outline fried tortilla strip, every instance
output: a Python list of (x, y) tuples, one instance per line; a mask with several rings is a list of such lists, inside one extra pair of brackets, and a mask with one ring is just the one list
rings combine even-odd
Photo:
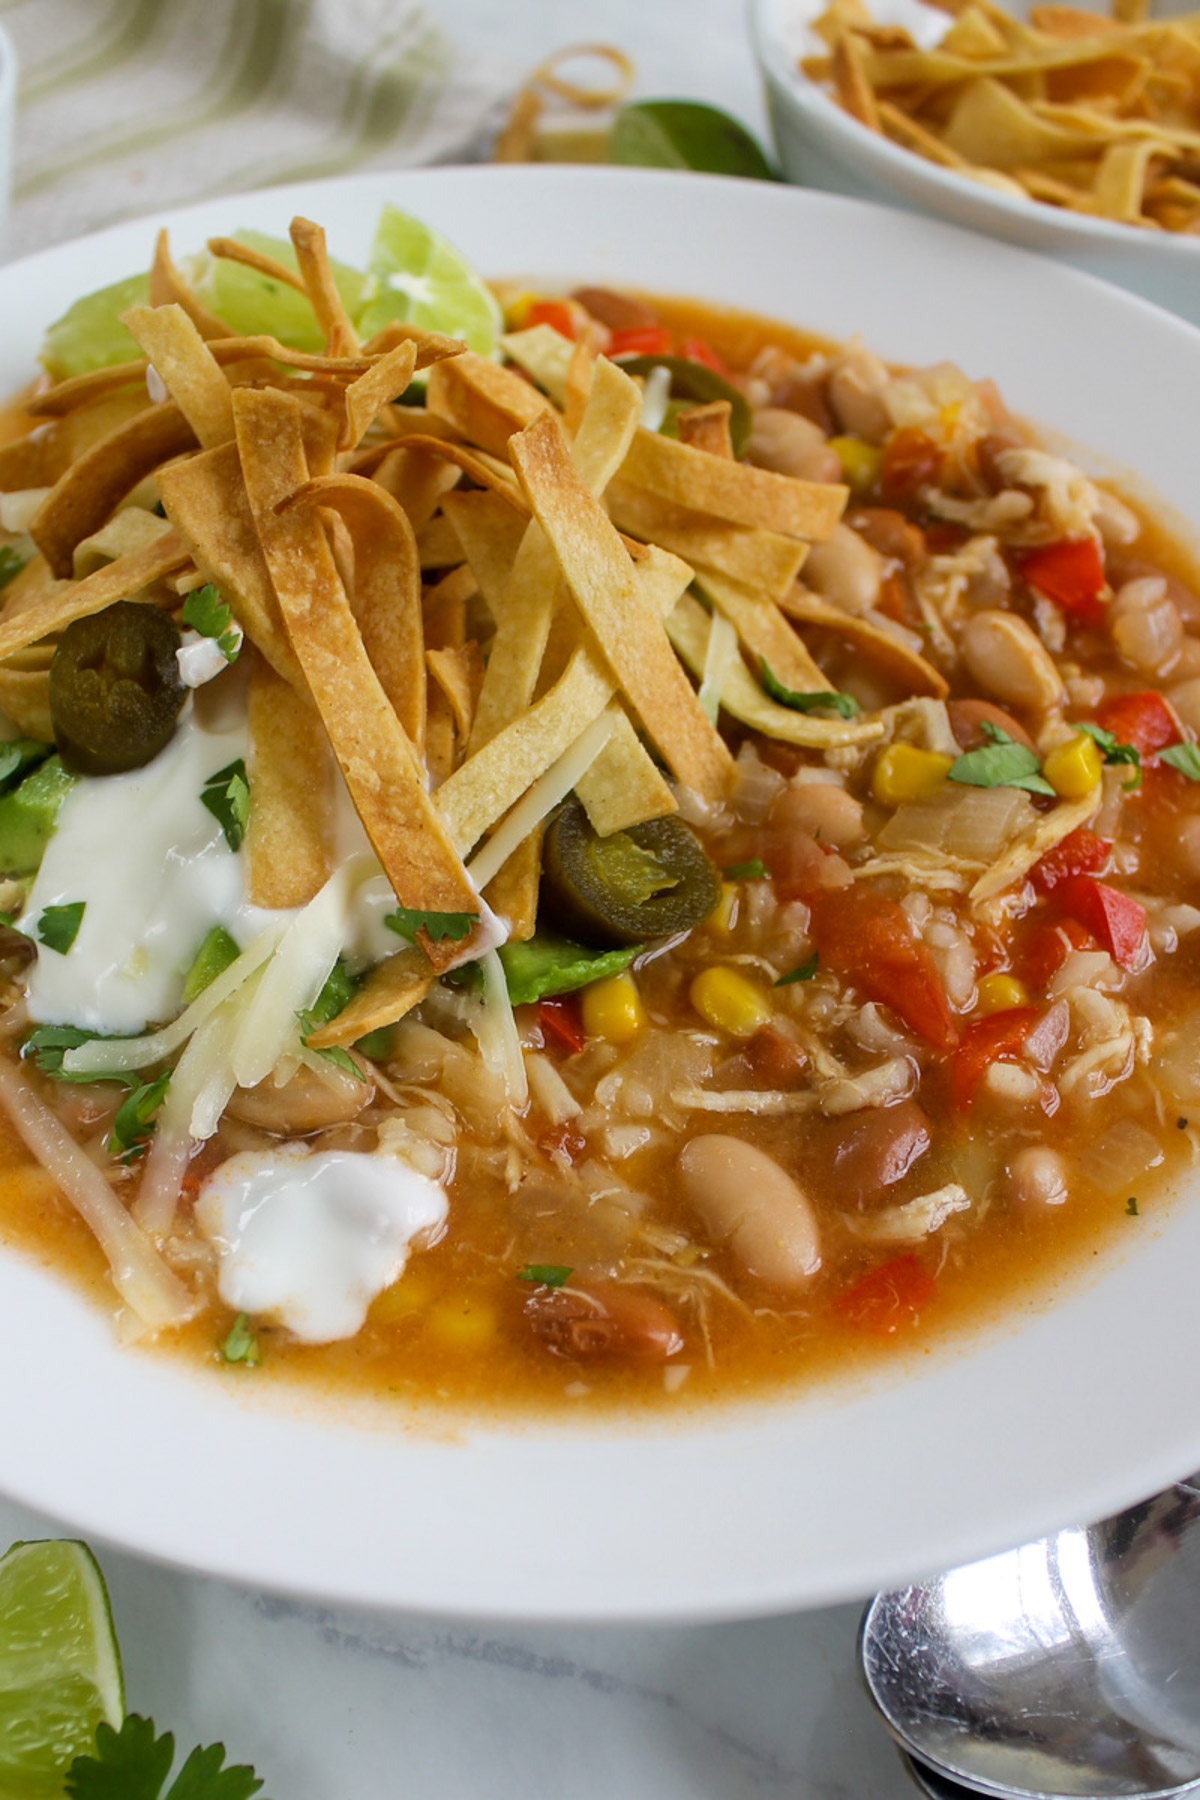
[[(421, 532), (436, 513), (445, 495), (457, 487), (463, 472), (454, 464), (419, 449), (412, 450), (402, 444), (387, 451), (376, 467), (372, 478), (390, 493), (405, 512), (416, 531)], [(450, 560), (461, 560), (457, 552)]]
[(125, 387), (134, 387), (140, 391), (140, 410), (150, 403), (145, 389), (146, 359), (142, 358), (91, 370), (77, 376), (69, 377), (30, 397), (27, 403), (28, 412), (40, 417), (61, 417)]
[(409, 453), (420, 451), (432, 458), (455, 466), (480, 486), (489, 488), (504, 495), (517, 510), (525, 510), (525, 504), (515, 489), (508, 471), (500, 472), (490, 461), (486, 461), (466, 446), (435, 436), (424, 437), (414, 436), (405, 440), (404, 449)]
[(469, 739), (483, 677), (484, 667), (482, 653), (476, 640), (472, 639), (454, 648), (430, 649), (425, 656), (426, 666), (448, 703), (458, 738), (464, 743)]
[(66, 589), (72, 583), (55, 578), (41, 553), (35, 553), (24, 566), (5, 586), (0, 595), (0, 617), (6, 622), (36, 605), (44, 603), (49, 597)]
[(697, 584), (719, 612), (733, 624), (755, 667), (765, 658), (773, 674), (788, 687), (801, 692), (824, 691), (828, 689), (828, 681), (796, 632), (772, 600), (744, 589), (722, 577), (709, 572), (697, 576)]
[(532, 937), (536, 929), (544, 833), (544, 825), (538, 825), (519, 845), (484, 889), (484, 898), (495, 914), (507, 922), (510, 942), (526, 941)]
[(248, 764), (250, 804), (245, 843), (248, 871), (248, 897), (253, 905), (270, 908), (300, 907), (314, 897), (334, 868), (334, 772), (325, 733), (312, 702), (273, 670), (262, 656), (253, 652), (248, 698)]
[[(466, 565), (460, 565), (423, 594), (424, 636), (427, 650), (457, 650), (465, 645), (466, 594), (460, 579), (464, 574), (472, 584), (475, 579)], [(427, 708), (425, 758), (431, 789), (438, 789), (455, 768), (458, 745), (453, 711), (442, 689), (436, 683), (427, 688)]]
[(620, 471), (621, 481), (645, 489), (671, 502), (734, 524), (760, 528), (813, 543), (827, 540), (838, 522), (850, 494), (841, 484), (810, 482), (703, 452), (677, 440), (639, 428)]
[(207, 240), (207, 249), (214, 257), (239, 263), (302, 294), (307, 294), (306, 285), (300, 274), (285, 263), (234, 238), (214, 237)]
[(176, 304), (158, 307), (134, 306), (121, 315), (122, 322), (140, 346), (192, 428), (202, 448), (213, 448), (234, 438), (230, 385), (190, 317)]
[(885, 628), (883, 624), (863, 615), (853, 615), (797, 585), (780, 603), (782, 612), (802, 623), (825, 627), (847, 640), (913, 693), (945, 698), (949, 691), (948, 683), (937, 669)]
[(697, 571), (713, 569), (748, 588), (760, 590), (777, 599), (791, 589), (809, 548), (804, 542), (773, 532), (726, 523), (638, 488), (618, 477), (609, 484), (604, 497), (614, 523), (624, 532), (647, 543), (654, 543), (689, 562)]
[(1143, 216), (1145, 186), (1152, 162), (1157, 158), (1171, 158), (1173, 154), (1171, 144), (1152, 138), (1133, 143), (1111, 144), (1102, 155), (1094, 178), (1093, 195), (1097, 209), (1103, 216), (1128, 223), (1138, 223)]
[(0, 623), (0, 663), (17, 651), (61, 630), (75, 620), (98, 612), (119, 599), (134, 598), (146, 587), (185, 566), (191, 559), (189, 550), (175, 530), (167, 529), (149, 545), (105, 564), (84, 579), (57, 586), (34, 603)]
[(436, 977), (428, 958), (416, 948), (398, 951), (373, 967), (358, 992), (334, 1019), (306, 1036), (306, 1045), (315, 1050), (349, 1045), (373, 1031), (393, 1024), (424, 999)]
[[(464, 550), (448, 514), (443, 510), (431, 517), (425, 524), (415, 527), (422, 571), (445, 569), (463, 562)], [(524, 522), (514, 515), (518, 520), (518, 530), (523, 532)]]
[(428, 410), (455, 425), (469, 442), (500, 457), (506, 457), (509, 438), (549, 409), (551, 404), (517, 373), (470, 351), (436, 364), (430, 370), (427, 391)]
[(360, 349), (357, 334), (346, 311), (330, 267), (324, 228), (298, 215), (290, 223), (289, 234), (296, 253), (299, 272), (319, 326), (325, 338), (328, 352), (334, 355), (353, 355)]
[(178, 406), (167, 404), (147, 407), (97, 441), (64, 472), (41, 504), (30, 525), (30, 533), (55, 574), (66, 578), (72, 573), (75, 546), (98, 530), (112, 515), (120, 501), (147, 476), (167, 460), (197, 446), (196, 434)]
[(228, 337), (230, 330), (224, 320), (204, 306), (194, 293), (171, 257), (167, 232), (164, 228), (158, 233), (149, 275), (149, 302), (152, 307), (175, 303), (181, 307), (204, 339)]
[(678, 435), (681, 442), (697, 450), (731, 460), (734, 454), (729, 422), (733, 405), (727, 400), (717, 400), (686, 409), (679, 414), (677, 422)]
[[(768, 698), (739, 659), (728, 671), (721, 690), (721, 705), (731, 716), (771, 737), (805, 747), (827, 749), (874, 741), (884, 734), (884, 725), (874, 718), (855, 721), (821, 718), (789, 709)], [(703, 675), (712, 620), (701, 604), (689, 595), (682, 596), (667, 622), (667, 631), (676, 650), (697, 677)]]
[(712, 801), (723, 796), (732, 766), (731, 754), (702, 709), (676, 658), (659, 618), (644, 605), (631, 559), (600, 503), (591, 495), (575, 469), (557, 420), (547, 414), (512, 440), (512, 459), (536, 518), (552, 544), (570, 592), (652, 740), (680, 780)]
[(172, 528), (168, 520), (142, 507), (130, 505), (120, 510), (97, 532), (77, 545), (74, 554), (73, 576), (78, 581), (105, 564), (151, 545)]
[(330, 509), (343, 519), (351, 532), (354, 557), (353, 610), (368, 658), (409, 739), (419, 752), (425, 738), (424, 637), (419, 559), (413, 529), (401, 508), (383, 488), (359, 475), (335, 474), (312, 479), (281, 503), (284, 508), (306, 504)]
[(417, 344), (408, 339), (374, 362), (346, 388), (344, 399), (345, 419), (338, 446), (342, 451), (355, 450), (382, 409), (406, 390), (417, 365)]
[(973, 908), (978, 908), (1021, 881), (1040, 858), (1077, 828), (1086, 825), (1099, 809), (1103, 790), (1099, 786), (1079, 800), (1061, 804), (1048, 813), (1037, 816), (1032, 824), (1010, 843), (998, 859), (971, 886), (968, 897)]
[(48, 744), (54, 740), (54, 728), (49, 709), (49, 670), (31, 671), (0, 666), (0, 709), (22, 734)]
[(565, 398), (563, 405), (564, 424), (569, 436), (574, 437), (584, 416), (593, 382), (596, 358), (590, 346), (583, 338), (575, 344), (568, 367)]
[(865, 71), (862, 40), (852, 31), (846, 30), (839, 34), (833, 46), (830, 69), (839, 102), (849, 114), (870, 130), (879, 132), (880, 124), (875, 91)]
[(565, 407), (570, 367), (574, 351), (572, 342), (548, 325), (542, 324), (502, 335), (501, 345), (507, 356), (520, 368), (561, 408)]
[(628, 716), (620, 709), (611, 735), (583, 776), (576, 782), (575, 791), (596, 833), (602, 837), (675, 811), (678, 807), (673, 793), (639, 739)]
[[(517, 554), (529, 525), (509, 504), (506, 498), (493, 491), (467, 490), (449, 493), (443, 501), (444, 523), (456, 550), (455, 561), (464, 556), (471, 569), (493, 618), (500, 619), (508, 584)], [(424, 562), (431, 533), (427, 529), (418, 540)]]
[[(427, 790), (418, 758), (374, 672), (334, 566), (317, 512), (310, 507), (277, 508), (308, 479), (300, 406), (292, 397), (270, 390), (237, 389), (234, 396), (235, 423), (249, 501), (285, 626), (366, 833), (401, 904), (422, 911), (478, 914), (479, 899)], [(467, 946), (456, 940), (432, 941), (422, 932), (422, 946), (436, 970), (461, 959)]]
[(249, 505), (236, 443), (181, 460), (160, 471), (159, 488), (166, 514), (188, 548), (205, 579), (217, 585), (242, 629), (279, 675), (305, 693), (305, 681), (286, 634)]

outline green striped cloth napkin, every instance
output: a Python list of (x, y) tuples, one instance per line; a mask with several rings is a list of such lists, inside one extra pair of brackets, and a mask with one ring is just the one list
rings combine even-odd
[(421, 8), (403, 0), (0, 0), (0, 20), (14, 41), (20, 70), (14, 194), (7, 253), (14, 257), (120, 220), (214, 195), (320, 175), (467, 158), (499, 121), (505, 73), (462, 54)]

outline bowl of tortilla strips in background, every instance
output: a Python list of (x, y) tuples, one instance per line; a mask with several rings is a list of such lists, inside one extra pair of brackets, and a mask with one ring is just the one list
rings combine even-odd
[(957, 0), (943, 7), (910, 0), (751, 0), (751, 28), (782, 168), (787, 180), (923, 212), (1055, 257), (1147, 297), (1197, 323), (1200, 317), (1200, 29), (1175, 0), (1162, 0), (1142, 19), (1133, 5), (1018, 4), (1010, 10), (986, 0)]

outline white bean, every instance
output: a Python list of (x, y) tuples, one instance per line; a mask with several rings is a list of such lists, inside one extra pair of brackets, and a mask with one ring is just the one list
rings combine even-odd
[(1126, 547), (1136, 540), (1141, 530), (1141, 521), (1129, 506), (1104, 488), (1097, 487), (1098, 502), (1094, 514), (1094, 522), (1101, 535), (1106, 547)]
[(848, 352), (839, 359), (829, 376), (827, 392), (830, 405), (842, 429), (875, 444), (882, 443), (891, 429), (891, 420), (881, 396), (892, 378), (881, 360), (869, 351), (858, 349)]
[(820, 1267), (819, 1233), (812, 1204), (793, 1178), (770, 1156), (742, 1139), (722, 1134), (707, 1134), (692, 1139), (680, 1154), (679, 1167), (687, 1198), (715, 1240), (725, 1242), (748, 1273), (779, 1288), (802, 1288)]
[(1141, 673), (1148, 676), (1162, 676), (1178, 662), (1184, 636), (1183, 625), (1178, 612), (1167, 592), (1166, 582), (1162, 577), (1146, 576), (1126, 582), (1117, 592), (1109, 610), (1109, 629), (1114, 643), (1122, 657)]
[(834, 781), (809, 779), (792, 783), (776, 803), (771, 816), (773, 826), (804, 831), (826, 845), (841, 849), (860, 843), (866, 835), (862, 803)]
[(883, 560), (872, 547), (845, 524), (838, 523), (828, 541), (812, 546), (804, 565), (803, 576), (805, 584), (823, 597), (852, 613), (861, 613), (875, 604), (879, 596), (883, 575)]
[(799, 479), (823, 482), (836, 482), (842, 480), (842, 464), (835, 450), (830, 449), (820, 426), (803, 415), (785, 408), (764, 407), (755, 412), (752, 431), (746, 447), (745, 460), (753, 465)]
[(985, 692), (1004, 703), (1025, 710), (1046, 710), (1060, 702), (1065, 691), (1062, 678), (1052, 658), (1023, 619), (1008, 612), (987, 609), (971, 616), (962, 632), (961, 648), (972, 677)]
[(361, 1079), (330, 1065), (328, 1075), (301, 1066), (282, 1087), (276, 1087), (270, 1076), (253, 1088), (238, 1088), (227, 1105), (231, 1116), (259, 1128), (286, 1135), (309, 1133), (349, 1121), (371, 1104), (376, 1088), (364, 1069)]
[(1193, 731), (1200, 733), (1200, 678), (1193, 678), (1172, 686), (1167, 692), (1167, 698), (1184, 725)]
[(1008, 1170), (1012, 1197), (1022, 1206), (1060, 1205), (1068, 1199), (1068, 1191), (1065, 1166), (1057, 1151), (1043, 1145), (1030, 1145), (1015, 1153)]

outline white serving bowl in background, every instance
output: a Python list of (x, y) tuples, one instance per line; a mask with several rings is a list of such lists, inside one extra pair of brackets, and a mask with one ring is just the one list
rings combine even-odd
[[(1194, 323), (1200, 323), (1200, 238), (1146, 230), (1074, 214), (1041, 202), (1010, 197), (936, 165), (863, 127), (799, 69), (798, 58), (818, 48), (808, 27), (823, 9), (824, 0), (749, 0), (752, 41), (765, 80), (767, 105), (782, 170), (788, 182), (882, 202), (949, 221), (1025, 248), (1046, 253), (1161, 304)], [(1166, 15), (1184, 8), (1169, 0), (1154, 9)], [(881, 19), (892, 17), (885, 3), (874, 8)]]

